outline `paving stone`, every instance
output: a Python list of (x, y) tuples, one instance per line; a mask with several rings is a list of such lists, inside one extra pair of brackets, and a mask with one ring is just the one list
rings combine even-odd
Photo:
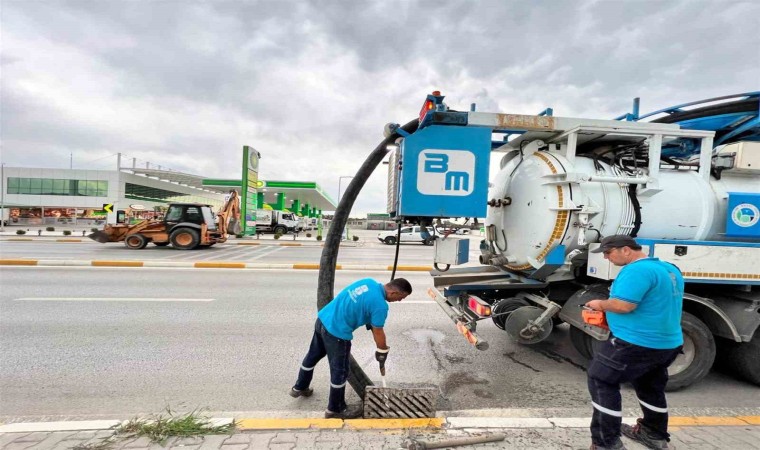
[(296, 439), (294, 432), (278, 432), (269, 442), (270, 446), (277, 444), (296, 444)]
[(51, 433), (47, 432), (35, 432), (28, 434), (17, 439), (13, 442), (19, 443), (20, 442), (39, 442), (47, 438)]
[(710, 427), (708, 428), (704, 428), (704, 432), (715, 437), (711, 442), (720, 442), (721, 446), (727, 448), (750, 448), (757, 449), (757, 442), (748, 436), (744, 439), (740, 439), (742, 428), (744, 427)]
[[(228, 438), (224, 443), (224, 447), (235, 444), (241, 444), (250, 445), (252, 438), (252, 436), (256, 436), (256, 434), (242, 433), (236, 433)], [(273, 432), (270, 437), (274, 436)], [(266, 442), (268, 443), (269, 438)]]
[(271, 432), (266, 432), (264, 433), (259, 433), (249, 434), (249, 442), (252, 450), (264, 449), (267, 448), (271, 440), (275, 437), (277, 433)]
[(185, 445), (175, 446), (169, 447), (169, 450), (199, 450), (201, 446), (201, 444), (198, 444), (194, 445)]
[[(54, 432), (52, 433), (47, 433), (46, 439), (37, 443), (30, 449), (37, 450), (50, 450), (54, 448), (61, 442), (71, 435), (76, 433), (62, 432)], [(4, 448), (1, 446), (0, 444), (0, 448)]]
[(150, 438), (146, 436), (141, 436), (136, 438), (132, 438), (126, 441), (122, 447), (123, 449), (132, 448), (147, 448), (151, 446), (152, 442)]
[(225, 441), (230, 438), (230, 435), (226, 434), (224, 435), (212, 435), (204, 436), (201, 445), (201, 450), (219, 450)]
[(193, 436), (191, 437), (178, 437), (172, 445), (172, 446), (185, 447), (183, 446), (201, 445), (203, 442), (203, 436)]
[(295, 448), (295, 442), (283, 442), (281, 443), (270, 443), (268, 449), (271, 450), (291, 450)]
[[(221, 450), (247, 450), (249, 447), (249, 444), (231, 444), (229, 445), (223, 445), (221, 446)], [(265, 446), (261, 447), (250, 447), (250, 448), (255, 449), (259, 449), (268, 448)]]
[(16, 440), (25, 437), (30, 433), (2, 433), (0, 436), (0, 448), (5, 448), (5, 446)]
[(15, 441), (3, 446), (3, 450), (21, 450), (29, 448), (33, 446), (40, 441)]

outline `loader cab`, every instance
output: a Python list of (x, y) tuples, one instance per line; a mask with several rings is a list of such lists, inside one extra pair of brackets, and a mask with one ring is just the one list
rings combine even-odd
[(170, 205), (164, 217), (164, 221), (167, 225), (168, 229), (180, 223), (192, 223), (198, 225), (206, 224), (208, 230), (216, 230), (216, 225), (213, 213), (209, 205), (184, 203), (175, 203)]

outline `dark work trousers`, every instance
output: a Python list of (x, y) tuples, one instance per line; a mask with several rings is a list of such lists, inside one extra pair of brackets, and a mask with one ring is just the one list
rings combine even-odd
[(308, 353), (303, 360), (294, 389), (301, 390), (308, 388), (312, 382), (314, 368), (321, 359), (327, 356), (330, 368), (331, 379), (330, 384), (330, 391), (328, 403), (328, 410), (335, 412), (341, 412), (346, 408), (345, 391), (348, 375), (351, 341), (335, 337), (326, 330), (321, 321), (317, 319), (315, 325), (315, 329)]
[(613, 447), (621, 435), (622, 409), (622, 400), (620, 392), (620, 384), (630, 382), (634, 388), (643, 412), (642, 426), (656, 439), (669, 439), (667, 430), (668, 416), (665, 389), (668, 379), (667, 369), (680, 352), (682, 347), (664, 350), (647, 348), (632, 344), (615, 337), (611, 337), (603, 343), (595, 354), (588, 371), (588, 386), (592, 401), (593, 411), (591, 426), (592, 442), (597, 446)]

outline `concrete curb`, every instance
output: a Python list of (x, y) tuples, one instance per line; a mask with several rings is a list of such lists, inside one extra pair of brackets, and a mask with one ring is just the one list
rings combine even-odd
[[(71, 266), (112, 267), (143, 267), (220, 269), (282, 269), (305, 270), (319, 270), (320, 265), (316, 263), (303, 263), (275, 264), (214, 261), (187, 262), (161, 261), (99, 260), (48, 260), (26, 259), (0, 259), (0, 266), (37, 266), (42, 267)], [(394, 266), (382, 265), (349, 265), (337, 264), (335, 270), (382, 271), (392, 271)], [(404, 272), (415, 271), (428, 272), (432, 270), (432, 266), (420, 266), (405, 265), (396, 267), (397, 271)]]
[[(456, 417), (424, 419), (354, 419), (350, 420), (311, 418), (210, 418), (214, 425), (226, 424), (235, 421), (238, 431), (314, 429), (345, 429), (356, 430), (379, 429), (518, 429), (588, 428), (591, 417), (563, 418), (520, 418), (492, 417)], [(0, 433), (43, 432), (104, 430), (112, 429), (123, 422), (119, 420), (92, 420), (90, 421), (31, 422), (0, 425)], [(708, 416), (704, 417), (670, 417), (669, 427), (760, 426), (760, 416)], [(637, 420), (633, 417), (625, 418), (623, 422), (633, 424)]]

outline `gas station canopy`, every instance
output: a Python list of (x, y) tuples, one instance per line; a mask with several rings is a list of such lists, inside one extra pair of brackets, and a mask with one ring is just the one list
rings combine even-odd
[[(288, 208), (297, 199), (301, 205), (307, 204), (311, 207), (324, 211), (334, 211), (337, 206), (330, 196), (315, 182), (288, 181), (272, 180), (266, 181), (260, 180), (258, 190), (259, 193), (263, 193), (265, 202), (271, 204), (277, 203), (277, 194), (281, 193), (285, 195), (285, 207)], [(220, 192), (226, 192), (233, 188), (240, 191), (242, 184), (242, 180), (216, 179), (202, 179), (202, 188)]]

